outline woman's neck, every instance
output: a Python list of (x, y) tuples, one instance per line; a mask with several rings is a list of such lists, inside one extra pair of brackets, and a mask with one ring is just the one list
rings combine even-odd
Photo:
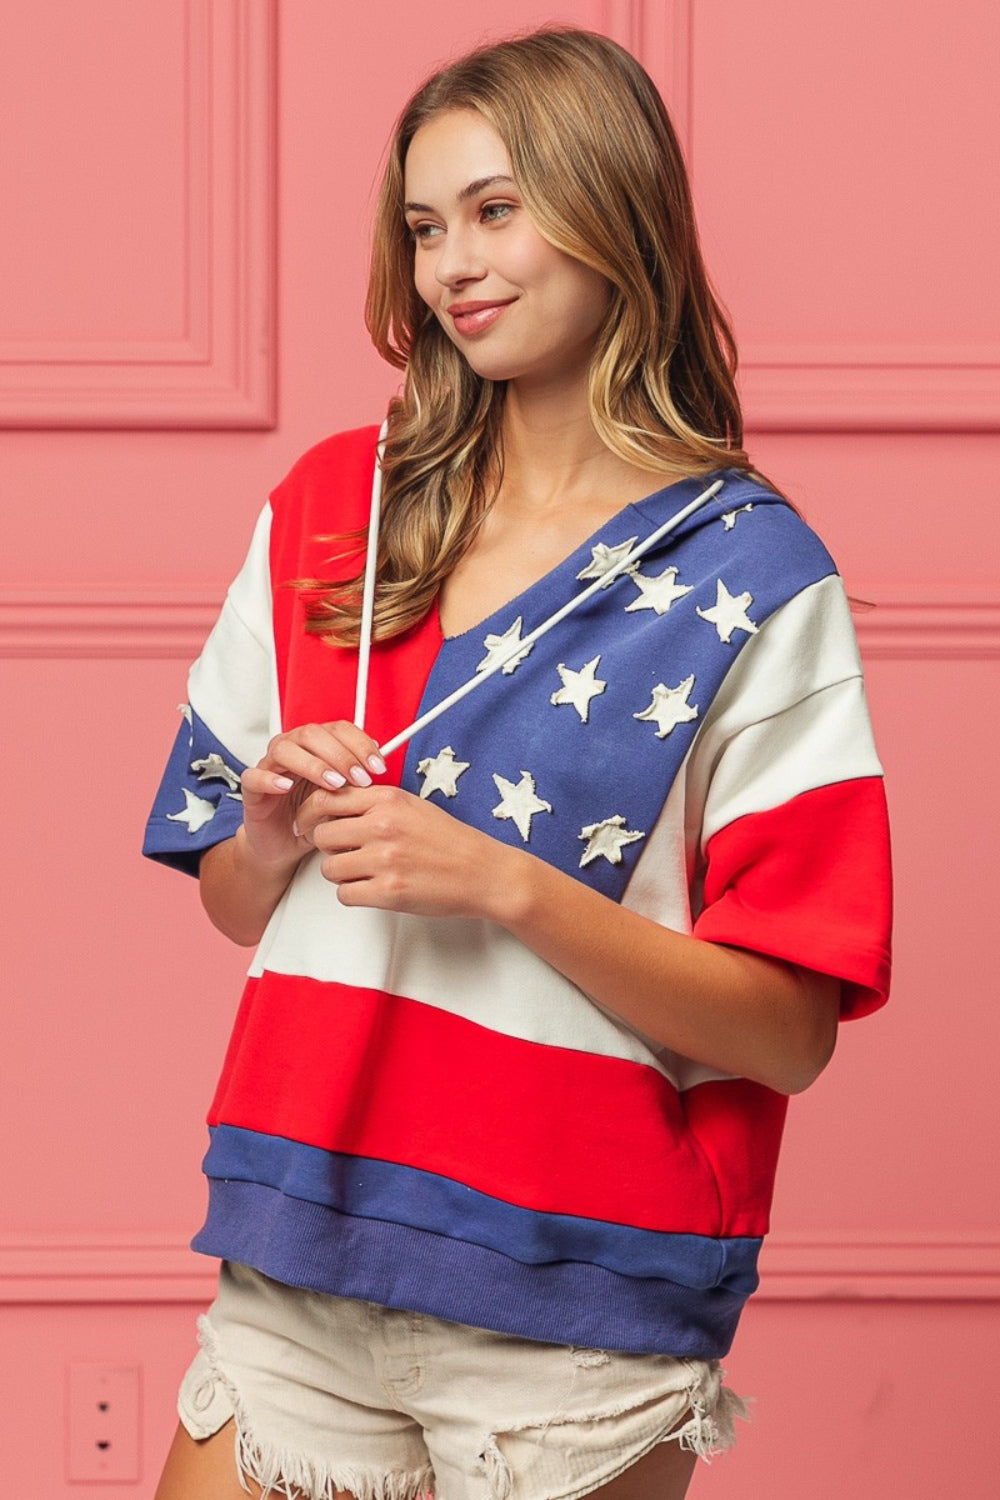
[(632, 464), (611, 451), (596, 432), (590, 412), (586, 375), (572, 389), (534, 388), (527, 392), (512, 381), (506, 390), (502, 429), (504, 470), (498, 504), (511, 503), (541, 511), (607, 495), (619, 495), (618, 506), (653, 491), (683, 474), (667, 475)]

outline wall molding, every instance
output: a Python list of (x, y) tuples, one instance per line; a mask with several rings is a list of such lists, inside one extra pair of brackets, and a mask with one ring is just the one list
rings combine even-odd
[(69, 589), (13, 589), (0, 592), (0, 658), (87, 659), (175, 658), (190, 662), (199, 653), (221, 607), (222, 597), (195, 591), (176, 590), (122, 591), (81, 591)]
[(842, 351), (836, 347), (808, 351), (812, 358), (798, 360), (790, 352), (780, 361), (762, 360), (749, 343), (744, 345), (739, 380), (747, 428), (752, 431), (922, 432), (941, 431), (1000, 431), (1000, 362), (951, 359), (945, 349), (936, 360), (909, 365), (904, 356), (865, 359), (859, 350), (854, 363), (842, 363)]
[(276, 114), (275, 17), (273, 0), (185, 0), (182, 12), (185, 26), (183, 139), (177, 145), (184, 154), (183, 251), (179, 273), (185, 289), (185, 309), (177, 331), (158, 338), (0, 340), (0, 428), (269, 428), (275, 425), (275, 230)]
[[(0, 659), (177, 659), (187, 663), (197, 656), (221, 606), (221, 598), (206, 591), (164, 590), (132, 591), (25, 588), (0, 591)], [(868, 660), (997, 659), (1000, 655), (1000, 597), (884, 597), (883, 590), (873, 590), (874, 608), (860, 607), (853, 616), (862, 654)]]
[(774, 1236), (766, 1242), (761, 1258), (761, 1288), (757, 1295), (764, 1300), (838, 1301), (842, 1300), (935, 1301), (1000, 1300), (1000, 1240), (974, 1236), (950, 1238), (910, 1234), (884, 1238), (868, 1235), (855, 1238)]
[[(759, 1301), (835, 1302), (840, 1301), (1000, 1301), (1000, 1240), (972, 1235), (951, 1238), (901, 1234), (890, 1237), (772, 1236), (762, 1254)], [(0, 1236), (0, 1304), (131, 1303), (153, 1304), (168, 1303), (206, 1304), (214, 1297), (215, 1262), (192, 1252), (181, 1237), (135, 1232), (116, 1234), (24, 1234)]]
[(686, 154), (690, 158), (692, 141), (693, 43), (693, 0), (604, 0), (602, 30), (638, 58), (664, 94), (673, 122)]
[[(804, 346), (787, 343), (757, 345), (741, 340), (740, 388), (749, 431), (1000, 431), (1000, 350), (989, 347), (846, 346), (832, 343)], [(697, 207), (698, 183), (695, 100), (699, 80), (696, 29), (696, 0), (604, 0), (603, 23), (604, 31), (635, 54), (664, 92), (688, 159)], [(706, 57), (701, 77), (711, 78), (712, 59)]]
[(866, 660), (979, 660), (1000, 658), (1000, 597), (916, 599), (903, 597), (884, 598), (876, 590), (874, 607), (857, 606), (853, 616), (862, 655)]

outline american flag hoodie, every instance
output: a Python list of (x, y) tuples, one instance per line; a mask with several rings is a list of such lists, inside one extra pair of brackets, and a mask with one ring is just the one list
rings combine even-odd
[[(718, 1073), (641, 1035), (490, 921), (432, 918), (341, 905), (313, 855), (304, 861), (270, 921), (253, 961), (209, 1119), (209, 1211), (194, 1248), (248, 1264), (283, 1282), (549, 1342), (701, 1358), (723, 1356), (757, 1278), (787, 1100), (759, 1083)], [(845, 1018), (877, 1009), (888, 992), (890, 896), (886, 808), (847, 598), (825, 547), (780, 496), (736, 471), (720, 471), (720, 492), (613, 582), (389, 757), (387, 777), (496, 839), (525, 849), (629, 908), (696, 939), (739, 946), (839, 977)], [(234, 833), (242, 819), (238, 775), (283, 727), (352, 717), (358, 654), (304, 633), (305, 596), (289, 582), (325, 574), (331, 537), (366, 527), (378, 432), (369, 427), (330, 438), (303, 457), (264, 507), (247, 558), (190, 678), (179, 732), (149, 821), (144, 853), (194, 874), (203, 850)], [(519, 641), (694, 497), (702, 483), (688, 479), (628, 505), (555, 569), (469, 632), (444, 639), (435, 609), (409, 633), (373, 647), (365, 728), (382, 744)]]

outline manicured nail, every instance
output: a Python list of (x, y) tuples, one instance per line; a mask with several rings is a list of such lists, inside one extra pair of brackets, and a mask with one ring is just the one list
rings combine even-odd
[(293, 820), (292, 827), (293, 837), (298, 838), (301, 836), (299, 826), (296, 821)]
[(371, 778), (368, 774), (362, 767), (355, 765), (350, 770), (349, 775), (352, 782), (359, 787), (369, 787), (373, 784)]
[(367, 764), (372, 771), (378, 775), (383, 775), (386, 771), (386, 765), (380, 754), (374, 753), (367, 757)]
[(294, 784), (293, 779), (283, 776), (276, 776), (273, 780), (273, 784), (277, 789), (284, 790), (288, 790), (292, 788)]
[(346, 785), (346, 778), (337, 771), (331, 769), (323, 772), (323, 779), (331, 786), (338, 789)]

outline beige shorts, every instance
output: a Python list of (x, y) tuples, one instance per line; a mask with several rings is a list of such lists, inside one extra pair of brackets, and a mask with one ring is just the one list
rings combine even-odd
[(429, 1493), (441, 1500), (563, 1500), (587, 1494), (613, 1478), (662, 1441), (673, 1440), (706, 1458), (732, 1445), (734, 1414), (746, 1415), (740, 1400), (724, 1387), (718, 1363), (542, 1344), (444, 1321), (429, 1316), (287, 1287), (241, 1265), (222, 1264), (218, 1298), (199, 1325), (201, 1349), (181, 1384), (178, 1414), (192, 1438), (206, 1439), (235, 1417), (236, 1462), (241, 1478), (254, 1480), (265, 1491), (324, 1500), (345, 1489), (362, 1500), (412, 1500)]

